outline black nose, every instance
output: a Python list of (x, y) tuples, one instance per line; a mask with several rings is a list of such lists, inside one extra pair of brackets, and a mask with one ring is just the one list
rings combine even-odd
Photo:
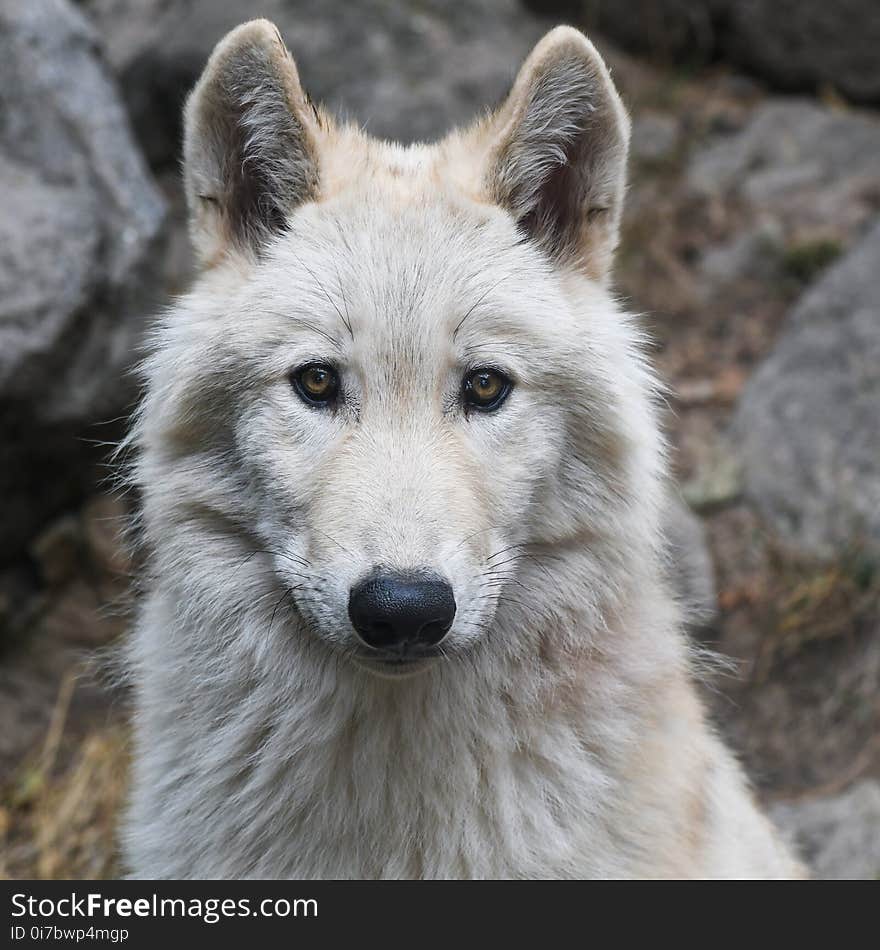
[(349, 600), (349, 616), (360, 637), (370, 646), (378, 649), (399, 648), (410, 646), (433, 646), (441, 641), (451, 626), (456, 612), (456, 604), (451, 586), (440, 578), (383, 572), (366, 579), (352, 588)]

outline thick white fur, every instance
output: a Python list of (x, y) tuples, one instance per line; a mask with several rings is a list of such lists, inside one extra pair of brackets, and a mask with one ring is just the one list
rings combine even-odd
[[(601, 60), (581, 34), (562, 27), (541, 41), (500, 113), (432, 148), (378, 144), (310, 109), (272, 26), (257, 20), (221, 43), (188, 107), (187, 156), (194, 234), (205, 265), (194, 287), (161, 321), (146, 368), (147, 394), (133, 432), (150, 567), (130, 655), (136, 689), (134, 783), (124, 834), (129, 870), (141, 877), (780, 877), (801, 873), (756, 807), (737, 764), (709, 728), (690, 679), (688, 648), (677, 609), (662, 580), (659, 527), (665, 470), (652, 375), (644, 362), (638, 331), (604, 286), (619, 215), (628, 124)], [(438, 570), (453, 586), (459, 610), (439, 660), (409, 677), (384, 678), (363, 662), (346, 611), (349, 587), (376, 565)], [(288, 210), (281, 230), (272, 214), (236, 232), (243, 200), (217, 160), (229, 125), (214, 118), (218, 76), (243, 49), (252, 64), (255, 48), (275, 70), (264, 82), (284, 89), (296, 146), (286, 175), (271, 147), (271, 108), (248, 118), (247, 160), (268, 156), (261, 180), (278, 185), (270, 203)], [(298, 401), (287, 379), (291, 368), (317, 358), (340, 366), (344, 395), (337, 411), (311, 409)], [(516, 380), (510, 400), (495, 414), (464, 414), (458, 398), (463, 371), (496, 364)], [(579, 122), (565, 96), (579, 61), (586, 72), (578, 92), (593, 123)], [(562, 209), (547, 180), (577, 162)], [(572, 200), (585, 214), (571, 230)]]

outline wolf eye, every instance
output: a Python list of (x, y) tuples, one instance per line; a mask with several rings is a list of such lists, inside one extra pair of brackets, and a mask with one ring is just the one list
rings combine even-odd
[(326, 406), (333, 402), (338, 394), (339, 386), (339, 376), (333, 368), (325, 364), (312, 363), (301, 367), (292, 373), (291, 380), (295, 390), (303, 401), (310, 405), (321, 407)]
[(466, 406), (484, 411), (494, 411), (505, 401), (511, 389), (511, 381), (504, 375), (496, 370), (488, 368), (477, 368), (469, 373), (465, 378), (463, 384), (463, 396)]

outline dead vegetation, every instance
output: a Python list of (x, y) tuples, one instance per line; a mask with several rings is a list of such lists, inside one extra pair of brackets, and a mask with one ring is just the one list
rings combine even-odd
[(831, 563), (807, 559), (781, 551), (778, 547), (770, 550), (771, 566), (764, 592), (757, 602), (765, 606), (767, 617), (761, 628), (765, 631), (755, 663), (754, 678), (756, 682), (764, 681), (781, 665), (803, 650), (842, 638), (852, 640), (863, 633), (871, 634), (880, 614), (880, 572), (875, 561), (860, 548), (853, 548)]
[(9, 878), (70, 879), (99, 879), (117, 876), (116, 823), (126, 790), (128, 765), (126, 728), (119, 722), (89, 732), (69, 750), (69, 761), (65, 767), (59, 763), (59, 750), (71, 741), (65, 737), (71, 701), (76, 685), (75, 671), (69, 671), (63, 678), (45, 741), (37, 754), (26, 759), (2, 791), (0, 798), (0, 877)]
[(877, 562), (858, 546), (831, 560), (809, 557), (779, 545), (767, 536), (755, 515), (737, 504), (708, 519), (719, 578), (719, 603), (721, 614), (713, 646), (736, 661), (736, 675), (721, 678), (710, 698), (716, 718), (742, 756), (751, 775), (768, 798), (789, 798), (844, 788), (859, 776), (880, 774), (880, 642), (876, 636), (880, 617), (880, 573)]

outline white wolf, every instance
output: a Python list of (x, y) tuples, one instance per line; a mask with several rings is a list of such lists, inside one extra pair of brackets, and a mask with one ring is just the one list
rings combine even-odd
[(630, 124), (605, 66), (591, 43), (572, 28), (556, 28), (536, 46), (498, 112), (430, 147), (378, 143), (311, 106), (275, 27), (257, 20), (234, 30), (217, 48), (186, 106), (185, 176), (200, 277), (161, 322), (146, 368), (147, 393), (132, 435), (150, 562), (147, 590), (130, 652), (136, 691), (134, 785), (123, 838), (131, 873), (151, 877), (781, 877), (802, 873), (754, 803), (739, 767), (710, 728), (690, 678), (688, 647), (677, 608), (665, 585), (658, 517), (664, 502), (664, 457), (652, 375), (643, 358), (639, 333), (606, 287), (621, 211)]

